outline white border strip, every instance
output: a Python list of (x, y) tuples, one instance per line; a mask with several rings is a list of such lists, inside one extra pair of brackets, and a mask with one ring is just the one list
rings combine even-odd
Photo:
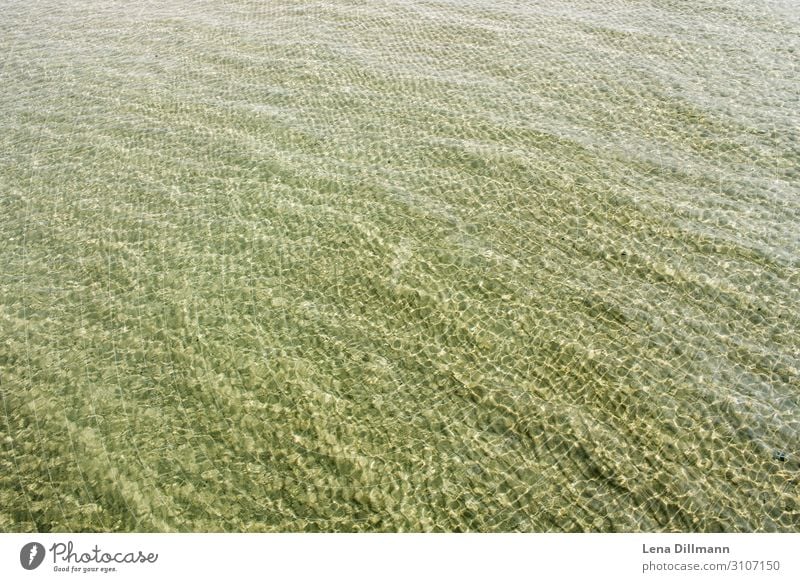
[[(0, 534), (0, 580), (54, 580), (99, 581), (215, 579), (246, 580), (344, 580), (348, 582), (394, 580), (486, 581), (491, 580), (691, 580), (705, 579), (789, 581), (800, 581), (800, 534)], [(27, 570), (21, 565), (23, 560), (41, 562), (35, 569)], [(31, 546), (41, 543), (30, 557)], [(46, 549), (43, 560), (38, 547)], [(700, 551), (715, 548), (717, 553)]]

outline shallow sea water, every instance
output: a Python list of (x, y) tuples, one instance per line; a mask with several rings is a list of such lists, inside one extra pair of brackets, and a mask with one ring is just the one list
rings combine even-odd
[(453, 0), (122, 2), (4, 0), (0, 31), (0, 531), (798, 531), (800, 518), (800, 10), (794, 0), (635, 0), (589, 1)]

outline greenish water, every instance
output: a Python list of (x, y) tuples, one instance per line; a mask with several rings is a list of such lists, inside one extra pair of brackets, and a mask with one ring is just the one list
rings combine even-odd
[(452, 0), (124, 2), (3, 1), (0, 30), (0, 530), (227, 531), (798, 531), (800, 524), (800, 12), (793, 0), (591, 1)]

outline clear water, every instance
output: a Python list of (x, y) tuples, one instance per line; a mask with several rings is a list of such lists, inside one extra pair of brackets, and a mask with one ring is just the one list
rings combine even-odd
[(798, 531), (800, 525), (800, 9), (794, 0), (567, 0), (173, 1), (2, 1), (0, 28), (0, 531)]

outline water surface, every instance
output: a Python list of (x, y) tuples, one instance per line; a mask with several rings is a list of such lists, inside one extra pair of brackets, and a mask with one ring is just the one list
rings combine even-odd
[(587, 1), (453, 0), (123, 2), (3, 0), (0, 28), (0, 531), (797, 531), (800, 526), (800, 74), (800, 11), (794, 1), (650, 0)]

